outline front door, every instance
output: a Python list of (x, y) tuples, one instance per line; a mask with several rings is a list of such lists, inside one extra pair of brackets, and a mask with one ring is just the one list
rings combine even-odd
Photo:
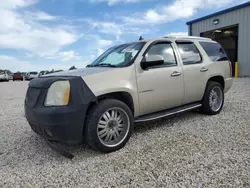
[(183, 75), (182, 68), (177, 62), (174, 50), (172, 44), (169, 42), (159, 42), (150, 46), (149, 51), (144, 55), (158, 55), (162, 56), (164, 60), (164, 64), (159, 66), (152, 66), (147, 70), (137, 69), (137, 77), (139, 97), (140, 107), (140, 114), (142, 115), (178, 106), (182, 104), (184, 96), (184, 92)]

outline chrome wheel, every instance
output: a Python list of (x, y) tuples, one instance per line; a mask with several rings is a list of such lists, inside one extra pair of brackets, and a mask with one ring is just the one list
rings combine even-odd
[(211, 109), (215, 112), (219, 111), (223, 104), (223, 92), (220, 87), (217, 86), (213, 88), (210, 93), (209, 98), (209, 105)]
[(107, 147), (115, 147), (122, 143), (126, 138), (128, 134), (130, 126), (130, 122), (128, 114), (122, 109), (117, 107), (108, 110), (102, 115), (98, 122), (97, 131), (98, 138), (103, 145)]

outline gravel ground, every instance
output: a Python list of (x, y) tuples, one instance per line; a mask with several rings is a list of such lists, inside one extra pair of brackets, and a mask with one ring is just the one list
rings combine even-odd
[(154, 122), (137, 124), (135, 132), (124, 149), (110, 154), (101, 154), (90, 149), (84, 145), (67, 148), (76, 156), (72, 161), (61, 156), (49, 148), (43, 139), (32, 132), (24, 117), (23, 106), (24, 97), (27, 87), (27, 82), (18, 82), (0, 83), (0, 187), (88, 187), (169, 187), (250, 187), (250, 78), (235, 80), (233, 87), (226, 95), (224, 110), (217, 116), (206, 116), (193, 112), (186, 113)]

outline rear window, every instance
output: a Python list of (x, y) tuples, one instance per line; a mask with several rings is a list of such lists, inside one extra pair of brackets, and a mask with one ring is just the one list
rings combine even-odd
[(211, 61), (215, 62), (220, 61), (225, 61), (229, 60), (229, 59), (226, 53), (222, 47), (219, 43), (204, 42), (200, 42), (200, 44), (203, 48), (211, 60)]
[(176, 42), (177, 46), (179, 51), (184, 65), (187, 65), (200, 63), (202, 62), (202, 58), (199, 51), (194, 43), (190, 42)]

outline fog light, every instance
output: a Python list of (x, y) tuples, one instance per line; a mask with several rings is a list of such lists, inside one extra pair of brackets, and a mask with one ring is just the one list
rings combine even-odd
[(53, 135), (51, 131), (47, 129), (44, 130), (44, 131), (47, 136), (52, 137), (53, 137)]

